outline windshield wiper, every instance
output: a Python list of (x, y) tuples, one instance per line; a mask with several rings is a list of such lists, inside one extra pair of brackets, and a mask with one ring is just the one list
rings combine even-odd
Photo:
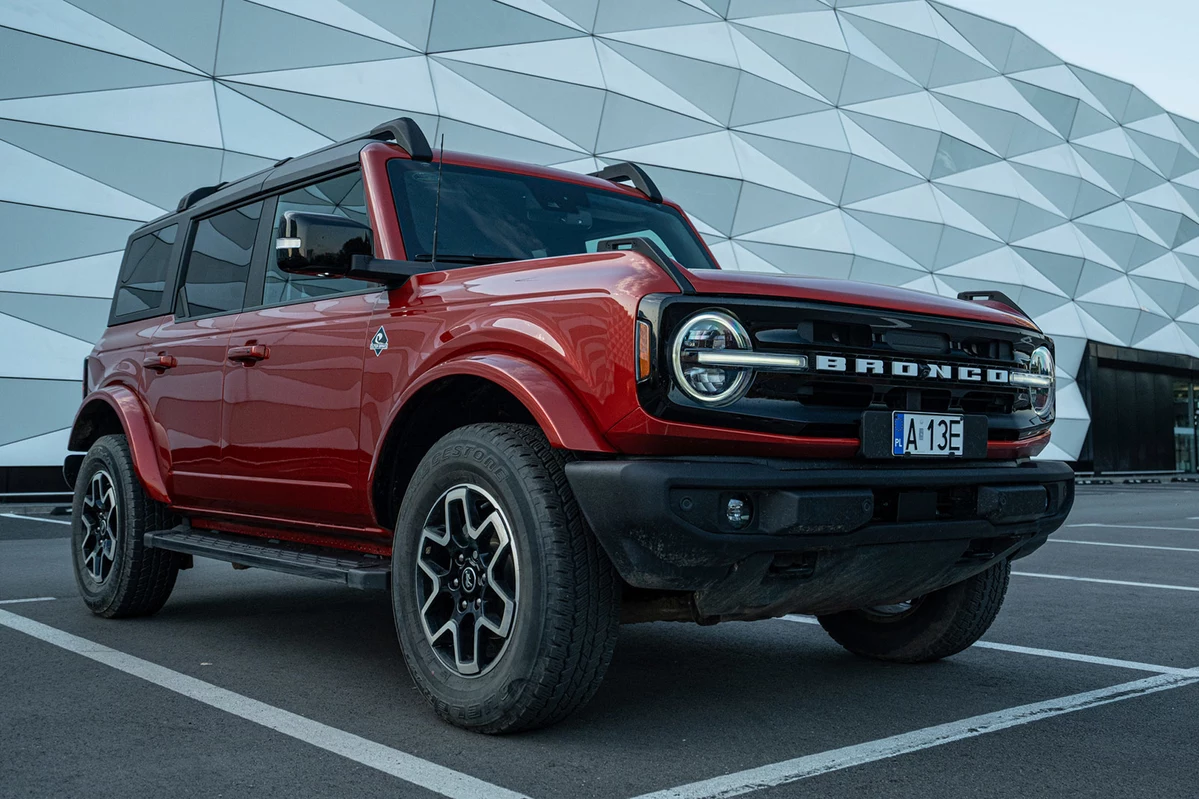
[[(437, 262), (474, 265), (501, 263), (509, 262), (515, 260), (522, 260), (519, 256), (515, 257), (511, 256), (467, 254), (447, 254), (438, 252), (437, 257)], [(416, 255), (413, 260), (420, 262), (432, 262), (432, 254), (422, 253)]]

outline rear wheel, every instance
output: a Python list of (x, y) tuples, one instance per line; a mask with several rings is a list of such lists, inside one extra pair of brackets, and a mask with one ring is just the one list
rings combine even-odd
[(911, 663), (934, 661), (958, 653), (977, 642), (991, 625), (1001, 609), (1010, 576), (1010, 562), (1005, 561), (962, 582), (909, 601), (819, 616), (819, 622), (835, 641), (855, 654), (887, 661)]
[(75, 577), (85, 603), (94, 614), (111, 618), (151, 615), (161, 609), (174, 587), (179, 567), (179, 555), (145, 547), (143, 537), (146, 532), (171, 527), (177, 522), (165, 506), (148, 497), (138, 479), (126, 440), (122, 435), (108, 435), (97, 440), (86, 454), (77, 477), (73, 502), (71, 543)]
[(568, 455), (552, 448), (538, 429), (524, 424), (477, 424), (455, 430), (436, 443), (421, 462), (404, 498), (394, 540), (392, 596), (396, 625), (406, 663), (419, 689), (446, 722), (485, 733), (513, 732), (553, 724), (580, 707), (595, 693), (611, 659), (619, 624), (619, 578), (582, 519), (562, 469)]

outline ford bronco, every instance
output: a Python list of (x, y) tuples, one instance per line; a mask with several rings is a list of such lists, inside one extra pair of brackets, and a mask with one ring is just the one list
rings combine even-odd
[(179, 573), (198, 556), (388, 591), (404, 661), (437, 714), (452, 724), (492, 734), (544, 726), (566, 717), (593, 696), (609, 664), (621, 622), (672, 620), (711, 623), (811, 613), (844, 648), (864, 656), (907, 663), (943, 659), (978, 641), (1001, 609), (1013, 559), (1029, 555), (1062, 523), (1073, 502), (1073, 475), (1065, 464), (1032, 460), (1047, 444), (1054, 413), (1054, 345), (1008, 298), (985, 292), (954, 299), (852, 282), (722, 271), (686, 216), (635, 164), (616, 164), (590, 176), (432, 149), (416, 123), (404, 118), (237, 181), (193, 190), (170, 213), (139, 228), (128, 241), (106, 331), (84, 364), (84, 399), (71, 433), (65, 475), (74, 488), (72, 553), (78, 585), (91, 612), (108, 618), (152, 615), (166, 603)]

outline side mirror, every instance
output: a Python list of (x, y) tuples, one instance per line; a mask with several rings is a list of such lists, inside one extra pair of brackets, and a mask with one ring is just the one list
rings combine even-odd
[(278, 266), (283, 272), (310, 275), (343, 276), (350, 272), (355, 254), (371, 256), (373, 249), (371, 231), (369, 227), (346, 217), (330, 214), (295, 211), (288, 211), (283, 214), (276, 244)]

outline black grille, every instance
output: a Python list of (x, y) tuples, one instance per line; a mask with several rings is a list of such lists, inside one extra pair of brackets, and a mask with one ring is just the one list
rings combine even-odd
[[(639, 397), (648, 412), (657, 417), (799, 435), (826, 436), (859, 436), (863, 412), (885, 410), (959, 413), (986, 416), (991, 439), (1019, 438), (1047, 425), (1031, 411), (1026, 390), (1003, 383), (959, 379), (958, 367), (1009, 370), (1025, 369), (1032, 351), (1048, 341), (1034, 330), (953, 319), (843, 306), (742, 298), (675, 297), (642, 303), (642, 311), (653, 323), (659, 345), (655, 377), (639, 386)], [(807, 355), (812, 365), (819, 354), (847, 359), (847, 371), (810, 371), (802, 373), (758, 372), (746, 397), (718, 410), (700, 406), (674, 387), (669, 371), (669, 345), (679, 324), (700, 310), (722, 310), (735, 316), (746, 328), (759, 352)], [(859, 374), (853, 369), (854, 358), (882, 360), (885, 374)], [(909, 377), (891, 374), (889, 365), (897, 361), (918, 363), (923, 374)], [(928, 374), (930, 364), (953, 367), (952, 379), (939, 379)]]

